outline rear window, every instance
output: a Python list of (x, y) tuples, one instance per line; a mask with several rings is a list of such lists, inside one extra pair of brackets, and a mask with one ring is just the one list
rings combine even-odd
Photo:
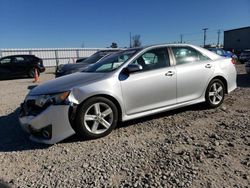
[(172, 49), (174, 56), (176, 60), (176, 64), (178, 65), (187, 63), (191, 62), (202, 61), (210, 60), (210, 59), (202, 54), (198, 51), (190, 47), (186, 47), (185, 46), (181, 47), (172, 47)]

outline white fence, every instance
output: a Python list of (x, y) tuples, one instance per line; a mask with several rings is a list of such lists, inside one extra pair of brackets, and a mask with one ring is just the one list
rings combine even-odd
[(76, 61), (76, 59), (83, 57), (88, 57), (100, 50), (108, 49), (106, 48), (30, 48), (28, 49), (0, 49), (0, 57), (9, 56), (7, 55), (12, 55), (27, 54), (34, 55), (42, 59), (43, 59), (44, 66), (48, 67), (51, 66), (55, 66), (61, 64), (71, 63)]

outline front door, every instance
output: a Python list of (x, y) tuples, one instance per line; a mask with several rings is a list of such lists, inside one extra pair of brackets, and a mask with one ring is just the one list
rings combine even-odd
[(146, 111), (155, 109), (166, 106), (171, 105), (176, 103), (176, 79), (175, 68), (170, 66), (169, 56), (168, 53), (167, 48), (159, 48), (150, 50), (145, 53), (138, 58), (132, 63), (139, 64), (144, 68), (140, 71), (135, 73), (131, 73), (125, 80), (121, 80), (121, 84), (124, 102), (127, 115), (130, 115)]

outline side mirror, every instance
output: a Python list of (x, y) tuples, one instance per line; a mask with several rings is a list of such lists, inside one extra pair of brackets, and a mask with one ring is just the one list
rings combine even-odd
[(135, 64), (129, 64), (126, 69), (127, 69), (127, 72), (130, 73), (141, 71), (143, 68), (141, 65)]

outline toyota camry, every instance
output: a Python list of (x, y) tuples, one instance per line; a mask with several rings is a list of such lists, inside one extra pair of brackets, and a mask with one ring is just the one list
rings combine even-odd
[(168, 44), (164, 45), (156, 45), (139, 48), (133, 48), (118, 52), (111, 55), (90, 66), (83, 72), (76, 73), (49, 81), (34, 88), (26, 97), (24, 101), (21, 105), (19, 120), (23, 129), (29, 133), (32, 140), (48, 144), (54, 144), (76, 133), (84, 138), (93, 139), (99, 138), (107, 135), (121, 122), (154, 114), (198, 103), (203, 103), (210, 108), (215, 108), (221, 105), (225, 95), (236, 89), (236, 70), (231, 58), (225, 58), (207, 50), (197, 46), (185, 44)]

